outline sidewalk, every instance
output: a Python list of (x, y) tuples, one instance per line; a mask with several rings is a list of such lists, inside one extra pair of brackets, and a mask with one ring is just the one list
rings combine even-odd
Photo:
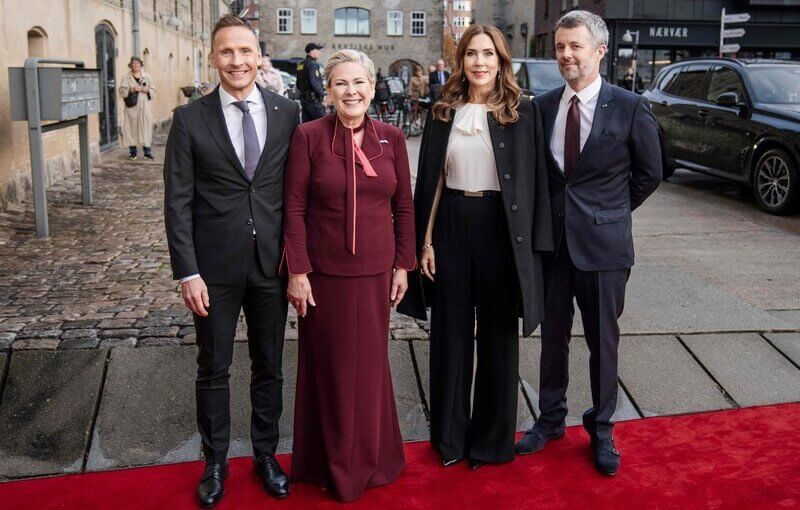
[[(78, 175), (48, 188), (51, 239), (35, 239), (31, 204), (0, 215), (0, 479), (193, 460), (200, 458), (200, 439), (195, 427), (194, 408), (195, 340), (191, 317), (184, 307), (171, 276), (162, 217), (162, 173), (163, 138), (155, 144), (156, 162), (127, 160), (123, 151), (108, 152), (94, 169), (95, 206), (82, 207)], [(698, 251), (685, 248), (691, 257), (676, 260), (675, 250), (694, 223), (683, 217), (680, 233), (664, 222), (661, 212), (683, 199), (683, 191), (666, 184), (637, 217), (637, 249), (645, 253), (632, 273), (622, 331), (618, 420), (800, 400), (800, 300), (788, 282), (783, 299), (757, 292), (758, 303), (749, 300), (747, 290), (724, 281)], [(428, 438), (428, 349), (426, 325), (402, 316), (392, 315), (390, 357), (402, 432), (406, 441)], [(249, 455), (248, 357), (243, 323), (237, 332), (232, 378), (232, 456)], [(731, 250), (759, 257), (779, 249), (789, 253), (786, 274), (798, 266), (797, 238), (767, 229), (755, 231), (742, 222), (743, 227), (730, 236)], [(532, 425), (537, 405), (539, 339), (535, 336), (521, 341), (521, 357), (518, 429)], [(588, 353), (581, 338), (572, 342), (568, 424), (580, 423), (580, 414), (589, 406)], [(280, 451), (290, 450), (297, 346), (296, 316), (290, 309), (284, 358), (285, 386)], [(719, 232), (729, 217), (717, 219), (706, 216), (696, 222), (714, 222), (710, 231)], [(420, 138), (411, 139), (409, 153), (417, 154)]]

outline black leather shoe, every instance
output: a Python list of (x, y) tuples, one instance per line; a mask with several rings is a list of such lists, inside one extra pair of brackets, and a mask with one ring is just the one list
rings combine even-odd
[(197, 490), (198, 501), (202, 507), (211, 507), (215, 505), (222, 499), (224, 492), (224, 481), (228, 474), (227, 463), (221, 463), (207, 462)]
[(261, 480), (264, 488), (272, 497), (280, 499), (287, 497), (290, 491), (289, 480), (274, 456), (269, 454), (264, 454), (254, 460), (254, 470)]
[(524, 455), (534, 453), (541, 451), (549, 440), (554, 440), (563, 437), (565, 430), (564, 426), (551, 430), (544, 430), (536, 423), (532, 428), (525, 432), (524, 436), (516, 443), (515, 448), (516, 455)]
[(444, 467), (448, 467), (454, 465), (463, 461), (463, 458), (456, 458), (452, 459), (442, 459), (443, 468)]
[(473, 471), (477, 470), (486, 464), (485, 462), (480, 460), (474, 459), (470, 459), (470, 466)]
[(620, 455), (615, 447), (613, 439), (609, 439), (600, 441), (591, 440), (591, 447), (594, 458), (596, 469), (601, 473), (607, 476), (612, 476), (616, 474), (620, 466)]

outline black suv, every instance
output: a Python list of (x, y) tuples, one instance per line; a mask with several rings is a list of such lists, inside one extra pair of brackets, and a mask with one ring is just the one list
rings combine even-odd
[(737, 181), (752, 188), (759, 207), (772, 214), (782, 214), (792, 211), (800, 201), (800, 185), (798, 171), (800, 160), (800, 62), (758, 59), (754, 60), (737, 60), (721, 58), (705, 58), (680, 61), (663, 68), (644, 95), (650, 100), (660, 128), (664, 155), (664, 177), (669, 178), (677, 166)]
[(520, 58), (516, 58), (512, 60), (512, 70), (514, 73), (518, 84), (522, 90), (522, 94), (528, 97), (533, 97), (544, 93), (561, 86), (565, 83), (559, 71), (557, 61), (550, 59)]

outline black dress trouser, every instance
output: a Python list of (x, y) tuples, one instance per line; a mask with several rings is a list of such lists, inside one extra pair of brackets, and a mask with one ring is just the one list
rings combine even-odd
[[(438, 209), (433, 235), (436, 259), (435, 290), (431, 316), (430, 357), (431, 442), (445, 460), (467, 458), (488, 462), (505, 462), (513, 459), (518, 397), (518, 360), (519, 356), (518, 325), (519, 286), (500, 192), (480, 198), (453, 194), (445, 189)], [(472, 388), (475, 346), (477, 342), (477, 359), (473, 406), (470, 414), (470, 393)]]
[(618, 318), (623, 314), (626, 285), (631, 269), (603, 271), (582, 271), (573, 264), (565, 237), (562, 232), (560, 245), (554, 259), (545, 265), (546, 285), (545, 319), (541, 326), (542, 344), (540, 367), (539, 405), (541, 414), (537, 422), (543, 429), (549, 431), (563, 426), (567, 415), (566, 393), (569, 380), (568, 369), (569, 344), (574, 314), (573, 298), (581, 311), (585, 337), (590, 353), (590, 378), (592, 405), (583, 415), (584, 426), (592, 438), (602, 440), (610, 438), (613, 426), (612, 417), (616, 409), (618, 384), (618, 353), (619, 333)]
[(208, 285), (210, 305), (208, 317), (194, 316), (199, 353), (197, 359), (198, 367), (196, 385), (197, 421), (202, 440), (204, 456), (207, 461), (222, 462), (226, 459), (230, 440), (230, 407), (229, 368), (232, 361), (235, 333), (240, 312), (243, 307), (247, 326), (248, 344), (251, 363), (250, 397), (252, 406), (251, 423), (251, 438), (255, 455), (274, 454), (278, 444), (278, 423), (282, 410), (282, 356), (287, 309), (284, 280), (266, 276), (260, 266), (254, 240), (250, 257), (246, 264), (248, 270), (244, 279), (227, 285)]

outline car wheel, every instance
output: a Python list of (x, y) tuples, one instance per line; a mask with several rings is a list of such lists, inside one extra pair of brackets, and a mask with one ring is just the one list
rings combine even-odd
[(672, 177), (676, 169), (676, 167), (670, 164), (666, 158), (665, 158), (662, 165), (662, 179), (666, 181), (667, 180)]
[(754, 171), (752, 183), (756, 201), (761, 209), (771, 214), (785, 214), (793, 210), (798, 200), (798, 178), (796, 165), (788, 153), (780, 149), (772, 149), (767, 151), (759, 158)]

